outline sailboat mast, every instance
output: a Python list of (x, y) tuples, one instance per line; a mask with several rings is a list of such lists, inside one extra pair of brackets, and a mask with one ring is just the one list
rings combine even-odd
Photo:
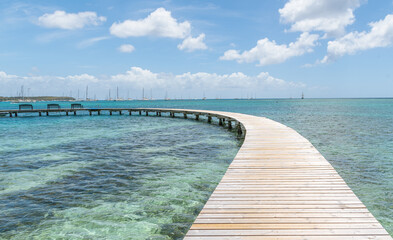
[(21, 89), (21, 95), (24, 102), (24, 87), (22, 84)]

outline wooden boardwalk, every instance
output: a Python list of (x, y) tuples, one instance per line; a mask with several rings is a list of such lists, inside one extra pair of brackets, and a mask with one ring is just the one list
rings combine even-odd
[(290, 240), (305, 239), (392, 239), (386, 231), (361, 202), (329, 163), (312, 145), (309, 141), (292, 129), (279, 123), (266, 118), (234, 113), (213, 112), (230, 117), (242, 123), (246, 130), (244, 143), (222, 179), (190, 229), (185, 238), (189, 240), (202, 239), (282, 239)]
[(386, 231), (361, 202), (329, 163), (312, 145), (309, 141), (292, 129), (284, 125), (266, 118), (236, 113), (212, 111), (177, 109), (129, 108), (108, 108), (106, 109), (14, 110), (0, 110), (11, 116), (26, 113), (48, 113), (55, 112), (76, 113), (82, 111), (99, 114), (103, 112), (122, 114), (124, 111), (130, 115), (134, 112), (145, 115), (166, 116), (174, 117), (178, 116), (186, 118), (192, 114), (197, 121), (200, 116), (204, 116), (208, 122), (212, 122), (212, 118), (216, 118), (219, 124), (230, 127), (237, 127), (240, 134), (246, 132), (244, 143), (222, 179), (186, 235), (185, 239), (189, 240), (202, 239), (210, 240), (223, 239), (277, 239), (289, 240), (336, 239), (340, 240), (353, 239), (392, 239)]

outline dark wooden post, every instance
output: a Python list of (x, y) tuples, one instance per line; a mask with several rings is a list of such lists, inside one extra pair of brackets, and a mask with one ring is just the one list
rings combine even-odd
[(210, 123), (212, 122), (212, 117), (210, 116), (208, 116), (208, 121), (207, 119), (208, 123)]
[(76, 116), (76, 111), (74, 111), (74, 116)]
[(39, 116), (42, 116), (42, 114), (43, 113), (39, 112)]
[(122, 111), (120, 109), (119, 114), (120, 115), (122, 115)]
[(187, 114), (185, 113), (183, 113), (185, 119), (187, 119)]
[(46, 115), (49, 116), (49, 111), (48, 112), (47, 110)]
[(145, 113), (147, 117), (149, 112), (147, 110)]
[(13, 117), (12, 112), (9, 113), (11, 118)]
[(69, 115), (67, 110), (66, 112), (66, 116), (68, 116)]
[(230, 129), (232, 129), (232, 124), (230, 120), (228, 120), (228, 129), (232, 130)]
[(15, 117), (19, 116), (18, 115), (17, 111), (16, 113), (15, 111)]
[(101, 111), (99, 109), (98, 111), (98, 115), (101, 115)]
[(222, 126), (223, 124), (223, 119), (221, 118), (219, 118), (219, 126)]
[(110, 111), (110, 115), (112, 115), (112, 111)]
[(160, 111), (159, 114), (160, 118), (162, 115)]
[(238, 121), (236, 128), (237, 126), (237, 130), (238, 136), (242, 136), (242, 129), (240, 124)]
[(129, 114), (131, 117), (132, 113), (131, 110), (129, 110)]
[(199, 114), (196, 114), (195, 117), (196, 120), (199, 120)]
[(159, 114), (158, 110), (156, 113), (156, 116), (160, 115)]
[(89, 115), (92, 116), (92, 111), (89, 111)]
[(143, 112), (139, 111), (139, 115), (143, 114), (141, 113)]

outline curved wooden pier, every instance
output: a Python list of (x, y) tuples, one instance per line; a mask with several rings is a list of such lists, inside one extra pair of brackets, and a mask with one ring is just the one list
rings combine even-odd
[[(226, 125), (231, 128), (235, 122), (240, 134), (246, 132), (243, 144), (227, 171), (186, 235), (185, 239), (191, 240), (198, 239), (283, 239), (287, 240), (308, 239), (392, 239), (386, 231), (361, 202), (329, 163), (313, 146), (309, 141), (292, 129), (284, 125), (266, 118), (236, 113), (213, 111), (175, 109), (125, 108), (123, 109), (62, 109), (63, 112), (89, 111), (91, 116), (94, 111), (98, 114), (105, 111), (131, 114), (135, 112), (147, 115), (154, 112), (157, 117), (167, 113), (170, 117), (180, 116), (185, 118), (193, 114), (198, 121), (200, 115), (205, 117), (209, 123), (213, 117), (217, 118), (220, 125)], [(26, 112), (45, 112), (49, 110), (22, 110)], [(1, 111), (17, 116), (19, 109), (13, 112)]]

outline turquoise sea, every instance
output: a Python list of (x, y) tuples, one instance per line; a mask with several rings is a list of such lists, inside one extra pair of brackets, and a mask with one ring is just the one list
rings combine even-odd
[[(201, 121), (141, 116), (115, 115), (90, 116), (86, 113), (82, 116), (61, 116), (53, 113), (50, 117), (36, 117), (0, 118), (0, 239), (181, 239), (216, 186), (241, 145), (234, 132)], [(266, 99), (260, 100), (183, 100), (161, 101), (107, 101), (83, 102), (84, 107), (154, 107), (200, 109), (238, 112), (267, 117), (292, 127), (309, 140), (335, 168), (362, 201), (389, 232), (393, 235), (393, 99)], [(17, 108), (18, 104), (0, 103), (0, 109)], [(46, 108), (46, 102), (34, 103), (35, 108)], [(58, 102), (64, 107), (68, 107), (70, 102)]]

